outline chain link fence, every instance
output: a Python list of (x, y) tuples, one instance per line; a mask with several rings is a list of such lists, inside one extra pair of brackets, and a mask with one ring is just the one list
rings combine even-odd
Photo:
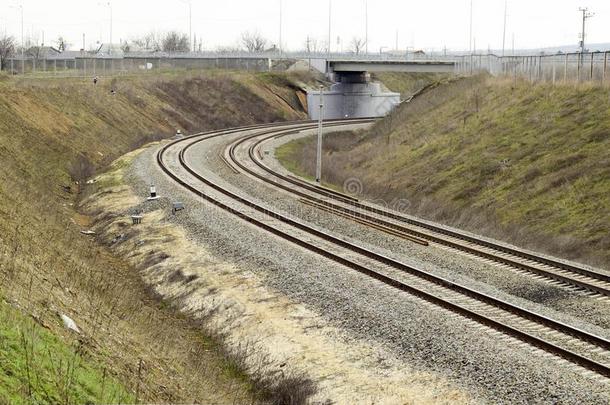
[(499, 57), (495, 55), (468, 55), (458, 57), (456, 61), (456, 73), (463, 75), (471, 75), (483, 72), (487, 72), (495, 76), (501, 76), (525, 79), (533, 83), (537, 82), (548, 83), (575, 83), (590, 82), (604, 84), (610, 82), (610, 69), (609, 62), (610, 52), (575, 53), (531, 56), (515, 56)]
[(146, 57), (89, 57), (63, 58), (10, 58), (5, 61), (4, 70), (13, 75), (23, 74), (41, 76), (82, 77), (122, 75), (127, 74), (147, 74), (173, 70), (198, 70), (213, 69), (236, 70), (259, 72), (272, 70), (274, 66), (271, 59), (267, 57), (216, 57), (212, 58), (192, 57), (163, 57), (150, 56)]

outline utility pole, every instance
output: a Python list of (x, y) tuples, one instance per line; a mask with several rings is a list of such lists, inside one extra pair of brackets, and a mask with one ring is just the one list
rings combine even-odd
[(396, 33), (396, 37), (395, 48), (396, 52), (398, 52), (399, 44), (399, 31), (397, 28)]
[(19, 6), (21, 13), (21, 49), (22, 69), (22, 76), (25, 72), (25, 67), (24, 50), (25, 46), (24, 37), (24, 15), (23, 4), (19, 5)]
[(581, 41), (580, 46), (581, 44), (581, 54), (584, 54), (586, 49), (585, 50), (586, 29), (586, 20), (594, 16), (594, 13), (588, 11), (588, 8), (584, 7), (586, 8), (579, 8), (579, 11), (583, 12), (582, 13), (582, 26)]
[(321, 183), (322, 161), (322, 148), (323, 126), (323, 115), (324, 111), (323, 96), (323, 87), (321, 84), (320, 89), (319, 107), (318, 130), (317, 149), (316, 172), (316, 181), (319, 185)]
[(508, 0), (505, 0), (504, 15), (503, 33), (502, 46), (502, 55), (504, 58), (505, 54), (505, 46), (506, 38), (507, 18), (507, 6)]
[[(112, 40), (113, 22), (113, 18), (112, 5), (110, 1), (103, 3), (97, 3), (99, 7), (100, 6), (107, 5), (109, 8), (110, 19), (109, 22), (109, 42), (108, 53), (111, 54), (112, 52)], [(102, 31), (103, 31), (100, 27), (100, 42), (103, 42), (102, 37)]]
[(24, 13), (23, 4), (21, 4), (17, 6), (8, 6), (12, 8), (17, 8), (20, 10), (21, 24), (21, 61), (22, 66), (21, 67), (22, 73), (23, 75), (25, 71), (24, 52), (25, 48), (24, 29)]
[(473, 0), (471, 0), (470, 3), (470, 19), (469, 38), (469, 51), (471, 55), (473, 51)]
[(369, 46), (368, 39), (368, 0), (365, 0), (365, 52), (368, 56), (368, 44)]
[(331, 32), (332, 12), (332, 0), (329, 0), (329, 6), (328, 19), (329, 17), (328, 24), (328, 45), (327, 52), (328, 56), (330, 56), (331, 50)]
[(109, 52), (108, 50), (109, 55), (112, 54), (112, 43), (113, 37), (112, 39), (113, 29), (113, 17), (112, 6), (111, 2), (107, 2), (108, 8), (109, 6), (110, 20), (109, 39)]
[(192, 0), (181, 0), (182, 2), (187, 4), (188, 5), (189, 17), (189, 48), (193, 50), (194, 50), (194, 44), (192, 30)]

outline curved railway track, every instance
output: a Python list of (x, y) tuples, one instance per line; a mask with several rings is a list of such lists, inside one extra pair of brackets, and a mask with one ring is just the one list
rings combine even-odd
[[(182, 186), (216, 206), (241, 218), (262, 229), (315, 253), (362, 273), (396, 289), (406, 292), (507, 335), (515, 338), (584, 369), (583, 374), (606, 379), (610, 378), (610, 340), (575, 327), (552, 319), (516, 305), (496, 298), (406, 264), (350, 242), (267, 208), (248, 198), (230, 190), (224, 186), (194, 170), (189, 164), (186, 155), (193, 146), (209, 139), (244, 131), (256, 131), (256, 136), (275, 136), (287, 131), (300, 131), (313, 125), (309, 122), (250, 127), (200, 134), (172, 142), (159, 149), (156, 162), (167, 175)], [(345, 125), (346, 121), (331, 121), (326, 125)], [(232, 159), (230, 163), (242, 167), (240, 162)], [(366, 121), (348, 120), (349, 124)], [(204, 192), (204, 188), (210, 189), (212, 193)], [(399, 276), (391, 274), (398, 271)], [(177, 160), (172, 162), (171, 157)]]
[[(570, 264), (561, 262), (479, 238), (469, 234), (449, 229), (376, 206), (361, 202), (353, 197), (322, 188), (292, 176), (283, 175), (264, 164), (259, 151), (261, 145), (265, 142), (279, 137), (292, 135), (300, 131), (289, 130), (262, 136), (258, 134), (243, 137), (230, 144), (226, 152), (233, 164), (250, 175), (273, 186), (298, 196), (306, 203), (323, 210), (375, 226), (390, 230), (416, 238), (418, 242), (423, 240), (432, 242), (505, 265), (522, 272), (540, 277), (577, 290), (587, 291), (597, 296), (610, 297), (610, 276)], [(256, 139), (248, 148), (249, 159), (262, 171), (258, 172), (248, 167), (237, 159), (236, 150), (247, 142)]]

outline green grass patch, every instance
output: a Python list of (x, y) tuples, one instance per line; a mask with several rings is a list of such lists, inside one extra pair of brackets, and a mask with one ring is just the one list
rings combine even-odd
[(133, 395), (114, 378), (96, 364), (79, 353), (80, 347), (77, 340), (65, 341), (4, 302), (0, 300), (0, 402), (14, 404), (44, 403), (61, 404), (120, 403), (134, 402)]

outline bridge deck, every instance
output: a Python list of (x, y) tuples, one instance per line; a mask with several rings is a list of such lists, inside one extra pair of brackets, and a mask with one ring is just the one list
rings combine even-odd
[(427, 72), (436, 73), (453, 72), (455, 68), (455, 62), (447, 61), (376, 61), (364, 60), (360, 61), (354, 60), (332, 60), (328, 62), (331, 70), (335, 72)]

